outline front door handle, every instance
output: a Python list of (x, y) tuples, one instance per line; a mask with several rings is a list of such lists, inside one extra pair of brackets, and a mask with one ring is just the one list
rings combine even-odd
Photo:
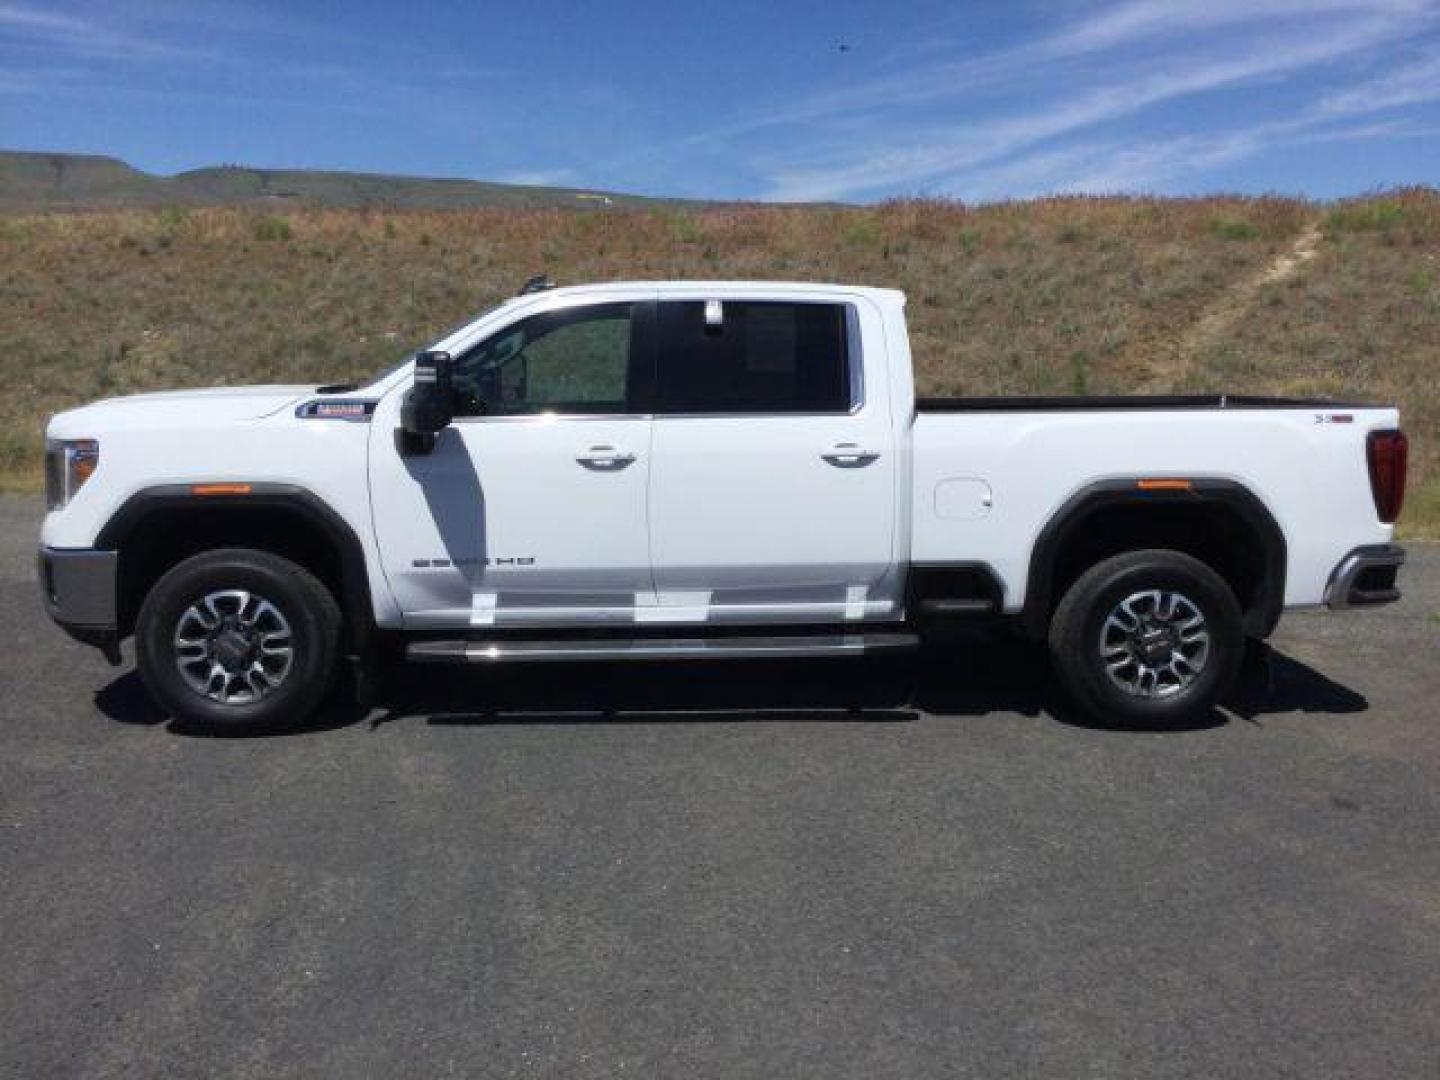
[(594, 470), (616, 470), (624, 468), (636, 460), (636, 455), (632, 452), (624, 451), (608, 445), (596, 445), (588, 448), (577, 455), (576, 459), (582, 466)]
[(821, 458), (833, 466), (844, 468), (859, 468), (870, 464), (881, 457), (880, 452), (865, 448), (854, 442), (842, 442), (835, 444), (820, 454)]

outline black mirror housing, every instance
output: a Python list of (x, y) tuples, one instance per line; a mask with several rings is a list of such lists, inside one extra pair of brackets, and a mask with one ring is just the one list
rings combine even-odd
[(453, 360), (450, 354), (442, 351), (428, 351), (417, 354), (414, 363), (414, 385), (407, 395), (401, 409), (401, 428), (410, 444), (419, 448), (433, 446), (434, 436), (452, 422), (454, 409)]

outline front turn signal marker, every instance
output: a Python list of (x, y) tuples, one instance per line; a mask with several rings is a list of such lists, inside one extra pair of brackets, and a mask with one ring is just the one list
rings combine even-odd
[(241, 495), (250, 494), (253, 485), (246, 483), (212, 483), (194, 485), (190, 488), (192, 495), (200, 496)]

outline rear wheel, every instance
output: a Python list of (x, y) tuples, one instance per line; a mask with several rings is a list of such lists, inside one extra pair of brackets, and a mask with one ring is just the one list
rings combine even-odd
[(172, 716), (208, 727), (233, 730), (258, 729), (297, 723), (310, 714), (327, 693), (333, 679), (340, 648), (341, 614), (334, 598), (322, 583), (300, 565), (266, 552), (238, 548), (209, 551), (180, 562), (159, 579), (145, 599), (138, 616), (135, 635), (138, 667), (149, 692)]
[(1238, 602), (1226, 582), (1208, 565), (1180, 552), (1156, 549), (1127, 553), (1104, 560), (1087, 570), (1066, 592), (1052, 620), (1049, 641), (1052, 658), (1064, 684), (1077, 703), (1098, 720), (1126, 724), (1180, 723), (1208, 711), (1233, 682), (1245, 650), (1242, 617)]

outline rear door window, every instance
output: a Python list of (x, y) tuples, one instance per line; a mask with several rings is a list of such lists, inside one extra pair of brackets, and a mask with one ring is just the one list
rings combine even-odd
[(846, 304), (712, 300), (662, 302), (660, 306), (660, 352), (655, 411), (661, 415), (845, 413), (857, 402), (852, 400)]

